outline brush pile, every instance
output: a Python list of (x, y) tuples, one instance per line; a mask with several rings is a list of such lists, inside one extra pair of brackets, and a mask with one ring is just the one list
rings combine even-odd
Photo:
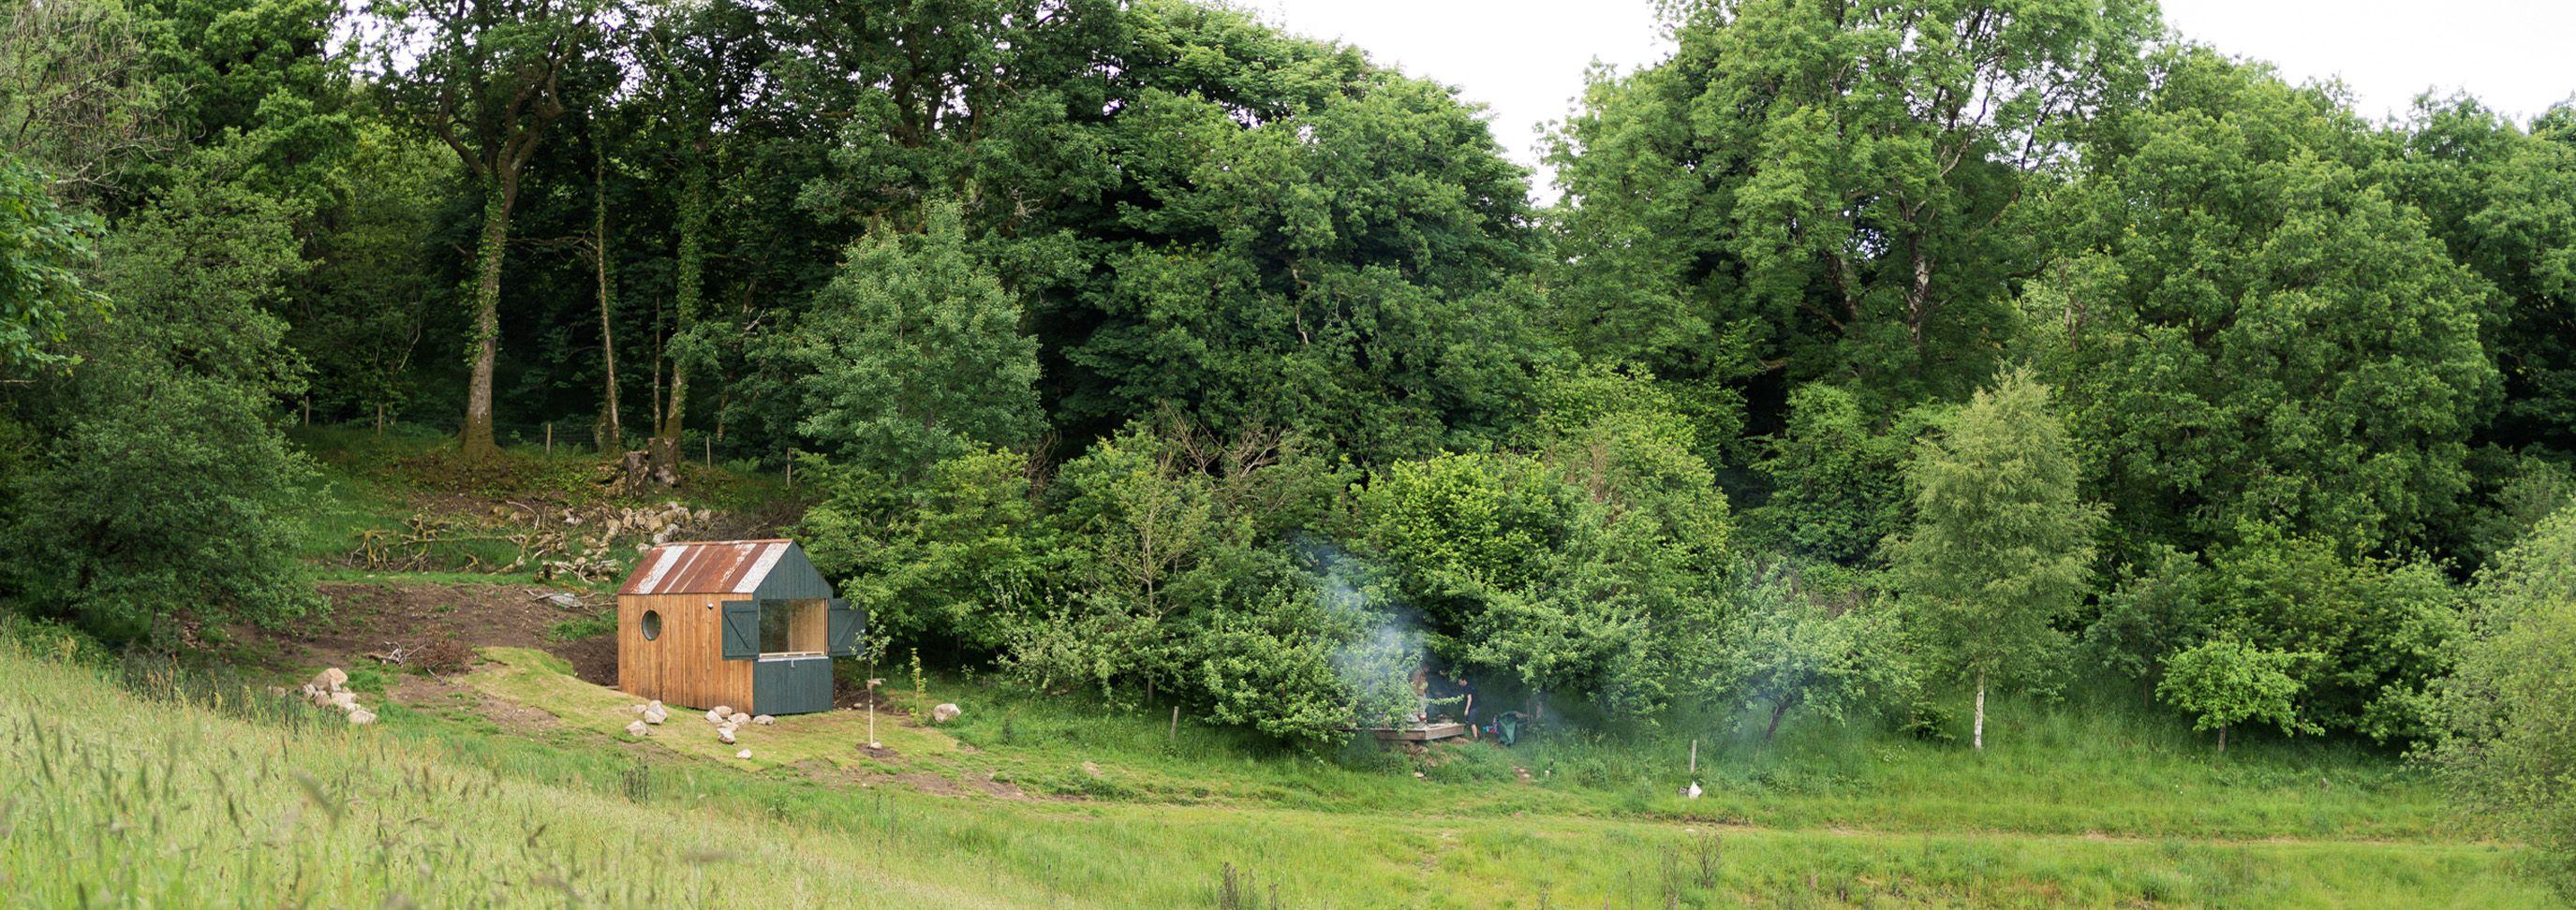
[[(343, 557), (344, 564), (370, 571), (425, 571), (442, 569), (507, 572), (535, 569), (546, 580), (568, 578), (590, 583), (615, 579), (624, 572), (618, 556), (625, 552), (700, 534), (716, 525), (721, 514), (712, 509), (694, 509), (673, 500), (656, 505), (632, 506), (601, 504), (583, 507), (507, 502), (490, 505), (485, 512), (421, 512), (404, 519), (399, 528), (372, 528), (361, 531), (359, 545)], [(495, 566), (475, 551), (478, 545), (487, 553), (495, 543), (516, 548), (515, 557)]]
[[(644, 538), (633, 545), (637, 550), (683, 536), (686, 529), (705, 526), (717, 516), (713, 509), (693, 509), (673, 500), (657, 506), (598, 506), (586, 511), (563, 507), (555, 517), (560, 526), (536, 528), (531, 536), (543, 538), (536, 549), (539, 574), (549, 580), (566, 577), (592, 582), (613, 579), (624, 571), (613, 555), (622, 539)], [(526, 556), (509, 568), (515, 569), (528, 560)]]

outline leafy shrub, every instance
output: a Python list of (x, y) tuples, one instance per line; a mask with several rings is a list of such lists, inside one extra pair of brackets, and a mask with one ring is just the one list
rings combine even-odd
[(2229, 728), (2249, 721), (2273, 723), (2286, 733), (2323, 731), (2320, 727), (2301, 718), (2295, 701), (2304, 685), (2291, 674), (2300, 664), (2320, 660), (2321, 654), (2271, 651), (2223, 635), (2171, 656), (2158, 693), (2164, 700), (2194, 717), (2195, 729), (2218, 731), (2218, 750), (2224, 752)]

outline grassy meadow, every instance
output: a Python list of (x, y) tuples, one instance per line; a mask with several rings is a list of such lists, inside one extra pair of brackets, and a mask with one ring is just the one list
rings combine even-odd
[[(968, 710), (956, 725), (931, 730), (880, 717), (884, 753), (864, 753), (861, 711), (797, 717), (745, 734), (755, 760), (735, 760), (686, 714), (641, 743), (613, 736), (625, 698), (571, 678), (542, 652), (497, 650), (445, 695), (385, 705), (379, 725), (354, 729), (236, 680), (105, 663), (21, 629), (0, 653), (0, 893), (17, 906), (847, 906), (1286, 906), (1533, 907), (1798, 906), (2548, 906), (2548, 892), (2512, 874), (2516, 848), (2481, 842), (2440, 810), (2429, 787), (2386, 758), (2313, 746), (2239, 749), (2221, 760), (2175, 730), (2067, 708), (2019, 728), (2002, 726), (1990, 753), (1796, 726), (1777, 744), (1704, 744), (1705, 799), (1671, 796), (1675, 757), (1573, 735), (1540, 738), (1512, 751), (1478, 743), (1411, 756), (1363, 751), (1324, 757), (1261, 750), (1227, 733), (1150, 715), (1065, 704), (958, 680), (897, 681), (897, 701), (956, 700)], [(545, 711), (552, 719), (496, 721), (495, 701)]]

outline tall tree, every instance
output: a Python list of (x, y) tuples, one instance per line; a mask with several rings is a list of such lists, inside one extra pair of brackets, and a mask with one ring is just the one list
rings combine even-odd
[(669, 379), (667, 398), (653, 416), (653, 458), (666, 465), (677, 462), (688, 409), (692, 375), (714, 365), (725, 334), (724, 321), (708, 319), (707, 272), (716, 217), (723, 203), (716, 170), (729, 165), (727, 143), (745, 137), (745, 121), (758, 109), (774, 75), (769, 68), (776, 47), (751, 6), (733, 0), (668, 6), (640, 34), (637, 46), (643, 71), (641, 103), (649, 108), (660, 128), (655, 139), (677, 180), (672, 302), (675, 324), (668, 341)]
[(1675, 56), (1626, 78), (1599, 71), (1549, 155), (1565, 193), (1551, 296), (1569, 336), (1591, 356), (1642, 365), (1667, 378), (1736, 382), (1777, 375), (1771, 392), (1816, 379), (1848, 383), (1880, 418), (1921, 396), (1960, 397), (1988, 375), (2010, 323), (2009, 284), (2029, 268), (2029, 235), (2017, 220), (2034, 171), (2058, 163), (2095, 109), (2134, 90), (2141, 46), (2159, 26), (2149, 0), (1709, 0), (1674, 5)]
[(2376, 168), (2395, 197), (2419, 209), (2452, 257), (2492, 285), (2494, 297), (2481, 322), (2484, 344), (2499, 366), (2504, 392), (2501, 410), (2483, 436), (2507, 445), (2541, 444), (2560, 451), (2576, 451), (2576, 105), (2561, 105), (2535, 119), (2528, 132), (2466, 96), (2440, 101), (2421, 98), (2408, 119), (2392, 129), (2397, 152)]
[(571, 111), (565, 92), (566, 80), (598, 43), (603, 0), (379, 0), (371, 7), (383, 23), (374, 48), (379, 84), (393, 109), (448, 146), (477, 180), (484, 197), (477, 250), (469, 384), (460, 444), (467, 456), (484, 457), (498, 452), (493, 433), (493, 386), (499, 339), (502, 268), (523, 178), (550, 126)]
[(1023, 446), (1034, 441), (1043, 427), (1034, 385), (1039, 377), (1035, 340), (1021, 332), (1018, 304), (968, 249), (955, 205), (933, 204), (919, 232), (880, 227), (851, 250), (841, 275), (823, 290), (797, 330), (785, 339), (784, 355), (797, 361), (806, 416), (799, 428), (825, 449), (871, 471), (897, 478), (919, 478), (934, 462), (984, 449)]
[(2066, 429), (2049, 405), (2049, 390), (2024, 371), (2015, 371), (1951, 416), (1938, 436), (1923, 441), (1909, 468), (1917, 515), (1912, 531), (1892, 544), (1894, 570), (1926, 633), (1952, 665), (1964, 671), (1975, 683), (1973, 746), (1982, 750), (1988, 684), (2023, 680), (2048, 667), (2067, 643), (2055, 620), (2077, 607), (2088, 592), (2102, 510), (2079, 499), (2079, 467)]
[(265, 193), (296, 198), (316, 214), (344, 189), (335, 178), (358, 126), (358, 97), (350, 90), (348, 58), (327, 52), (342, 7), (331, 0), (141, 0), (133, 5), (158, 91), (168, 100), (160, 116), (181, 140), (199, 146), (236, 142), (248, 143), (258, 151), (242, 177)]
[(2145, 108), (2113, 112), (2084, 158), (2085, 174), (2050, 198), (2060, 251), (2021, 299), (2028, 327), (2021, 342), (2068, 403), (2071, 428), (2091, 459), (2091, 494), (2112, 507), (2117, 552), (2134, 561), (2154, 542), (2199, 552), (2263, 524), (2336, 541), (2347, 554), (2394, 552), (2427, 541), (2467, 490), (2467, 442), (2497, 401), (2497, 373), (2479, 343), (2484, 290), (2424, 229), (2423, 220), (2365, 178), (2375, 147), (2364, 125), (2321, 91), (2291, 88), (2262, 68), (2187, 47), (2159, 58), (2160, 86)]
[(1008, 289), (1026, 299), (1046, 370), (1045, 395), (1056, 423), (1077, 439), (1095, 438), (1169, 403), (1222, 434), (1263, 426), (1291, 428), (1366, 459), (1488, 444), (1524, 406), (1531, 364), (1548, 346), (1526, 327), (1535, 296), (1524, 277), (1535, 249), (1522, 171), (1502, 156), (1485, 123), (1447, 89), (1372, 65), (1358, 50), (1284, 35), (1239, 12), (1160, 0), (1121, 7), (1092, 0), (915, 3), (887, 13), (847, 4), (784, 4), (813, 53), (785, 65), (800, 105), (843, 112), (833, 174), (802, 196), (817, 211), (857, 220), (953, 198)]

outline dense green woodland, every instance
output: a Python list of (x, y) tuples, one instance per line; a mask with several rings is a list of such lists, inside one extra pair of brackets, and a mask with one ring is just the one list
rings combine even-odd
[(320, 607), (293, 553), (315, 479), (287, 424), (433, 428), (470, 465), (551, 434), (667, 466), (703, 457), (798, 472), (802, 540), (890, 646), (1124, 704), (1162, 692), (1208, 718), (1309, 747), (1420, 708), (1404, 676), (1425, 662), (1502, 703), (1609, 732), (1716, 723), (1765, 736), (1795, 714), (1985, 740), (1987, 695), (2115, 683), (2213, 733), (2359, 737), (2438, 762), (2467, 798), (2573, 850), (2576, 699), (2576, 338), (2576, 106), (2517, 122), (2465, 97), (2427, 97), (2391, 123), (2357, 117), (2342, 94), (2169, 36), (2150, 0), (1711, 0), (1671, 5), (1672, 58), (1636, 72), (1596, 71), (1549, 143), (1560, 200), (1542, 209), (1477, 110), (1438, 82), (1225, 9), (1171, 0), (370, 0), (15, 0), (0, 13), (0, 604), (136, 647), (173, 647), (190, 622), (285, 623)]

